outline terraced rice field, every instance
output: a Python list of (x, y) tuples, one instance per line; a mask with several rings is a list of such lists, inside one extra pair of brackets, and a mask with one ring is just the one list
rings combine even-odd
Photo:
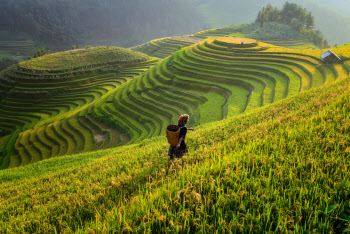
[(134, 77), (142, 73), (159, 60), (137, 52), (119, 48), (108, 48), (104, 47), (87, 50), (79, 50), (55, 54), (20, 63), (16, 66), (8, 69), (0, 74), (0, 133), (2, 145), (0, 157), (1, 168), (12, 167), (36, 162), (47, 158), (88, 151), (107, 148), (127, 143), (130, 139), (117, 125), (102, 117), (97, 119), (91, 112), (97, 102), (105, 101), (120, 85), (130, 80)]
[(144, 44), (131, 48), (132, 50), (142, 52), (151, 56), (160, 58), (162, 59), (168, 56), (184, 47), (190, 46), (190, 45), (194, 44), (193, 39), (182, 39), (179, 37), (167, 37), (169, 38), (165, 38), (154, 40), (153, 40)]
[[(130, 48), (131, 50), (142, 52), (151, 56), (163, 59), (171, 55), (182, 48), (195, 44), (209, 38), (225, 37), (250, 38), (254, 38), (260, 41), (279, 47), (308, 50), (317, 49), (315, 45), (305, 36), (291, 28), (288, 28), (287, 32), (284, 32), (287, 25), (280, 24), (273, 22), (267, 22), (264, 30), (259, 28), (261, 27), (253, 24), (249, 25), (236, 25), (215, 29), (211, 29), (199, 32), (192, 35), (171, 37), (158, 39)], [(282, 40), (280, 34), (276, 33), (280, 28), (284, 30), (282, 33), (283, 38)]]
[(17, 54), (19, 52), (23, 55), (28, 55), (34, 52), (34, 42), (30, 40), (22, 41), (1, 41), (0, 39), (0, 50), (1, 54), (7, 55), (9, 56), (13, 56)]
[(217, 29), (212, 29), (196, 33), (193, 36), (204, 39), (211, 38), (223, 37), (225, 36), (247, 38), (253, 38), (262, 42), (281, 47), (296, 49), (317, 49), (317, 47), (305, 36), (291, 28), (287, 30), (288, 26), (280, 24), (273, 22), (267, 22), (262, 30), (259, 25), (250, 24), (252, 25), (237, 25), (225, 27)]
[(285, 41), (267, 40), (262, 40), (263, 42), (274, 45), (287, 48), (298, 49), (316, 49), (316, 46), (306, 38), (305, 39)]
[(176, 122), (177, 117), (182, 113), (189, 113), (192, 117), (192, 126), (226, 118), (269, 104), (310, 89), (334, 82), (340, 77), (348, 76), (348, 70), (346, 64), (324, 65), (320, 58), (321, 51), (303, 51), (276, 47), (268, 44), (245, 38), (221, 37), (223, 38), (209, 39), (178, 51), (172, 56), (165, 59), (142, 75), (123, 85), (108, 102), (104, 103), (94, 110), (95, 114), (121, 120), (119, 122), (130, 134), (132, 143), (163, 134), (163, 130), (168, 124)]
[(344, 78), (332, 84), (308, 91), (274, 104), (228, 119), (197, 128), (187, 136), (190, 152), (185, 156), (170, 162), (167, 154), (168, 144), (164, 136), (137, 144), (101, 151), (51, 159), (32, 165), (0, 171), (0, 233), (7, 233), (154, 233), (346, 233), (350, 224), (349, 209), (350, 183), (350, 146), (349, 142), (350, 116), (350, 78)]
[(230, 34), (235, 33), (239, 30), (240, 26), (227, 26), (229, 27), (225, 27), (216, 29), (211, 29), (199, 32), (194, 34), (194, 36), (199, 37), (205, 39), (210, 38), (223, 37)]
[[(134, 143), (157, 136), (163, 135), (166, 125), (175, 123), (180, 114), (187, 113), (191, 115), (191, 125), (196, 126), (223, 119), (267, 105), (310, 89), (333, 83), (340, 77), (347, 77), (350, 70), (347, 63), (325, 65), (320, 58), (321, 50), (312, 50), (288, 49), (245, 38), (221, 37), (208, 39), (184, 48), (156, 64), (158, 60), (135, 51), (112, 48), (97, 48), (91, 51), (80, 50), (57, 54), (20, 64), (7, 70), (0, 74), (1, 96), (0, 111), (0, 139), (2, 168), (19, 166), (39, 161), (47, 158), (107, 148), (120, 145)], [(350, 59), (349, 48), (339, 48), (336, 52), (345, 59)], [(76, 62), (75, 57), (81, 58)]]

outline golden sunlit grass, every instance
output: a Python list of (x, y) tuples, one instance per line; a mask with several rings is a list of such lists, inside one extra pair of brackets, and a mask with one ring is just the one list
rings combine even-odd
[(0, 172), (0, 223), (1, 231), (9, 233), (28, 232), (75, 232), (80, 233), (93, 232), (97, 233), (120, 232), (230, 232), (254, 232), (338, 233), (346, 228), (350, 205), (348, 201), (350, 188), (349, 181), (350, 146), (348, 133), (350, 128), (350, 104), (349, 78), (343, 78), (334, 84), (315, 89), (260, 109), (219, 122), (208, 124), (188, 134), (187, 141), (191, 151), (188, 155), (171, 163), (168, 162), (167, 149), (168, 145), (164, 137), (118, 149), (103, 156), (103, 151), (87, 154), (49, 160), (25, 167)]
[(246, 38), (230, 37), (219, 37), (221, 38), (216, 38), (215, 40), (220, 43), (221, 41), (221, 43), (234, 44), (242, 44), (242, 42), (245, 44), (252, 44), (257, 43), (257, 41), (253, 39)]
[[(173, 122), (182, 113), (190, 113), (193, 117), (193, 125), (199, 125), (237, 115), (317, 87), (334, 82), (347, 76), (349, 72), (347, 63), (330, 65), (324, 64), (320, 58), (321, 50), (302, 50), (279, 47), (252, 39), (228, 37), (221, 37), (214, 39), (210, 39), (182, 49), (150, 69), (145, 70), (157, 61), (144, 55), (137, 57), (139, 53), (130, 50), (102, 47), (64, 52), (47, 56), (48, 60), (42, 58), (34, 59), (25, 63), (29, 68), (24, 71), (21, 67), (8, 70), (6, 74), (18, 83), (10, 92), (32, 92), (37, 96), (59, 94), (55, 99), (49, 98), (45, 107), (51, 109), (52, 115), (42, 114), (41, 119), (33, 121), (36, 113), (30, 113), (30, 122), (25, 126), (27, 131), (5, 138), (1, 142), (10, 161), (3, 164), (3, 168), (31, 163), (57, 155), (70, 154), (99, 148), (95, 138), (102, 139), (104, 145), (112, 145), (111, 135), (101, 131), (94, 131), (80, 120), (89, 116), (110, 125), (104, 128), (116, 128), (119, 132), (116, 137), (124, 134), (133, 143), (149, 138), (161, 135), (164, 128)], [(46, 70), (45, 61), (58, 60), (58, 70)], [(96, 58), (95, 65), (80, 67), (83, 71), (75, 73), (75, 66), (90, 63)], [(342, 47), (334, 50), (345, 59), (344, 54), (348, 53), (349, 48)], [(18, 115), (22, 107), (14, 110), (12, 116)], [(10, 106), (14, 104), (5, 100), (2, 105)], [(68, 65), (72, 71), (60, 72)], [(51, 124), (57, 124), (55, 129), (45, 127)], [(67, 124), (71, 121), (77, 124), (74, 128)], [(132, 78), (143, 71), (147, 71), (139, 77)], [(106, 70), (101, 70), (100, 66), (107, 66)], [(60, 94), (67, 91), (71, 92), (66, 95)], [(114, 62), (116, 66), (107, 67)], [(14, 122), (16, 128), (21, 124)], [(12, 150), (8, 141), (14, 145)], [(124, 58), (130, 58), (126, 64)], [(27, 115), (28, 109), (25, 111), (22, 115)], [(39, 82), (40, 78), (46, 82)], [(57, 147), (63, 149), (58, 152)], [(114, 142), (123, 142), (122, 139)]]

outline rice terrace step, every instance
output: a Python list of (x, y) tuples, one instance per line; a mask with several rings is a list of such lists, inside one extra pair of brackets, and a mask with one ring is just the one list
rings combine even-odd
[[(350, 132), (350, 44), (324, 49), (319, 48), (303, 34), (293, 31), (290, 38), (283, 40), (280, 32), (271, 37), (268, 30), (284, 27), (281, 23), (266, 22), (266, 31), (259, 29), (260, 24), (231, 26), (203, 31), (194, 34), (156, 39), (128, 49), (110, 46), (89, 47), (54, 53), (23, 61), (0, 72), (0, 233), (271, 233), (338, 233), (349, 229), (350, 221), (349, 192)], [(169, 161), (168, 151), (169, 143), (176, 147), (179, 136), (178, 117), (186, 112), (191, 117), (186, 127), (196, 128), (185, 137), (190, 151), (183, 157)], [(326, 63), (320, 56), (329, 49), (340, 58), (335, 63)], [(30, 41), (23, 46), (32, 46)], [(0, 41), (0, 47), (7, 44)]]

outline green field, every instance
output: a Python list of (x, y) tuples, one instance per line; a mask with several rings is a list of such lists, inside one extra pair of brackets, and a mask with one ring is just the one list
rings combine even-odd
[[(0, 133), (2, 145), (1, 150), (1, 168), (21, 166), (48, 158), (136, 143), (146, 139), (162, 135), (166, 126), (175, 122), (180, 113), (188, 113), (194, 117), (191, 126), (196, 126), (238, 115), (281, 100), (307, 90), (329, 84), (348, 75), (348, 68), (346, 64), (325, 65), (320, 58), (321, 50), (301, 50), (278, 47), (251, 39), (232, 37), (220, 37), (207, 39), (182, 49), (156, 64), (157, 60), (145, 54), (130, 50), (113, 47), (98, 47), (91, 49), (81, 49), (53, 54), (23, 62), (4, 71), (1, 80), (2, 92), (0, 121), (1, 125)], [(348, 47), (337, 49), (342, 57), (348, 58)]]
[(94, 232), (216, 232), (259, 232), (338, 233), (349, 225), (349, 169), (349, 90), (350, 78), (342, 78), (336, 83), (315, 89), (248, 113), (222, 121), (204, 125), (188, 135), (189, 155), (170, 163), (166, 154), (168, 145), (164, 137), (107, 151), (55, 158), (24, 167), (1, 171), (0, 221), (1, 231), (6, 233), (31, 232), (75, 232), (79, 233)]
[(0, 74), (0, 101), (0, 120), (1, 124), (0, 133), (2, 145), (0, 152), (0, 168), (14, 167), (36, 162), (47, 158), (100, 149), (126, 144), (131, 138), (115, 122), (103, 116), (95, 116), (93, 111), (100, 102), (106, 103), (108, 98), (113, 95), (118, 87), (146, 70), (159, 60), (141, 53), (114, 47), (97, 47), (89, 49), (76, 50), (48, 55), (20, 63), (7, 69)]
[[(319, 50), (295, 33), (286, 42), (282, 37), (289, 27), (274, 37), (267, 37), (272, 27), (281, 27), (276, 24), (259, 33), (250, 25), (233, 26), (201, 32), (190, 36), (163, 38), (129, 49), (113, 47), (96, 47), (56, 53), (25, 61), (0, 72), (0, 233), (195, 233), (340, 233), (350, 227), (349, 176), (350, 140), (349, 136), (350, 110), (350, 46), (346, 45), (331, 49), (343, 60), (337, 63), (325, 64), (319, 56), (326, 50)], [(191, 116), (188, 126), (196, 129), (185, 138), (190, 150), (186, 156), (170, 162), (167, 154), (168, 144), (165, 137), (166, 126), (177, 122), (178, 116), (185, 113)]]
[(183, 48), (202, 41), (209, 38), (214, 38), (228, 36), (228, 37), (251, 38), (280, 47), (307, 50), (317, 49), (317, 47), (304, 35), (287, 25), (274, 22), (266, 22), (264, 28), (260, 28), (260, 24), (246, 24), (230, 26), (217, 29), (212, 29), (196, 33), (192, 35), (171, 37), (157, 39), (131, 48), (130, 49), (144, 53), (154, 57), (157, 57), (163, 59)]
[(157, 57), (163, 59), (174, 53), (182, 48), (189, 46), (193, 44), (202, 40), (201, 38), (198, 38), (190, 36), (185, 36), (181, 37), (170, 37), (153, 40), (149, 42), (130, 48), (130, 49), (144, 53), (154, 57)]

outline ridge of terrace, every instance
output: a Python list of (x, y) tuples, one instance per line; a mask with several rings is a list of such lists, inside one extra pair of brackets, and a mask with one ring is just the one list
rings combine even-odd
[[(54, 81), (44, 77), (42, 83), (33, 79), (32, 85), (39, 91), (48, 92), (49, 98), (39, 95), (37, 99), (24, 101), (20, 95), (2, 96), (0, 108), (7, 111), (0, 114), (0, 143), (10, 152), (7, 163), (11, 167), (32, 163), (46, 158), (111, 147), (128, 143), (134, 143), (163, 134), (164, 127), (174, 122), (180, 113), (187, 113), (193, 116), (191, 125), (197, 125), (223, 119), (267, 105), (307, 90), (337, 81), (341, 77), (348, 76), (350, 68), (346, 59), (342, 64), (326, 65), (317, 56), (323, 51), (303, 51), (283, 48), (244, 38), (223, 37), (208, 39), (180, 50), (155, 65), (157, 59), (149, 58), (108, 68), (86, 74), (74, 75), (70, 77), (61, 76)], [(30, 86), (20, 77), (16, 79), (16, 69), (4, 74), (1, 84), (10, 91), (15, 88), (21, 92), (30, 91)], [(342, 57), (350, 58), (349, 48), (341, 48)], [(2, 157), (3, 168), (7, 168), (6, 161)], [(6, 147), (12, 144), (14, 148)]]

